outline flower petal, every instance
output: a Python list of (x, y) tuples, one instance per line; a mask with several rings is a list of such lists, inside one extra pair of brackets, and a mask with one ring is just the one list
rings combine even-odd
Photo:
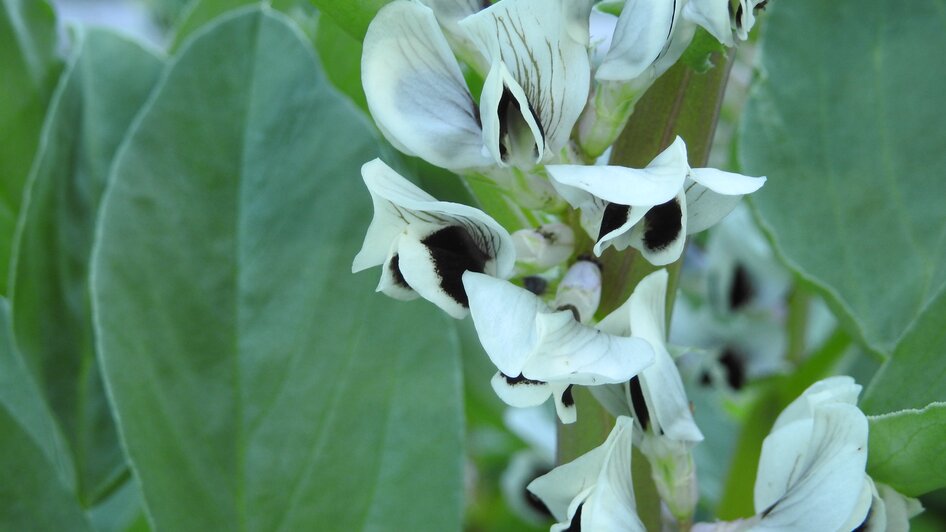
[(386, 262), (390, 254), (392, 242), (399, 237), (409, 222), (427, 223), (399, 207), (409, 205), (423, 205), (437, 200), (405, 179), (378, 158), (362, 165), (362, 176), (372, 198), (374, 214), (361, 249), (353, 261), (352, 272), (357, 272)]
[(544, 0), (504, 0), (461, 21), (460, 26), (467, 30), (470, 37), (492, 64), (501, 61), (510, 67), (511, 77), (523, 90), (528, 102), (528, 107), (537, 117), (545, 139), (545, 152), (539, 155), (544, 159), (564, 146), (578, 117), (585, 105), (589, 89), (590, 67), (586, 46), (569, 35), (576, 30), (574, 23), (565, 12), (561, 3)]
[(731, 172), (727, 172), (712, 168), (692, 168), (689, 177), (698, 183), (717, 193), (728, 195), (742, 195), (754, 192), (763, 186), (767, 178), (765, 176), (759, 177), (753, 177)]
[(392, 245), (393, 251), (385, 261), (382, 268), (382, 275), (376, 290), (382, 292), (390, 297), (401, 300), (408, 301), (418, 298), (419, 294), (409, 285), (400, 270), (399, 263), (399, 256), (396, 250), (401, 239), (397, 238)]
[(763, 443), (755, 489), (755, 507), (762, 517), (755, 530), (838, 530), (854, 513), (866, 478), (864, 473), (867, 454), (867, 419), (857, 407), (841, 403), (821, 404), (815, 411), (812, 419), (794, 421), (771, 433)]
[(522, 87), (515, 80), (502, 60), (493, 63), (485, 80), (480, 101), (480, 118), (483, 129), (483, 142), (497, 164), (509, 163), (524, 166), (532, 166), (540, 161), (544, 152), (545, 140), (544, 133)]
[(773, 426), (773, 432), (788, 424), (801, 419), (811, 419), (817, 407), (828, 404), (838, 403), (855, 405), (859, 394), (862, 388), (850, 376), (833, 376), (814, 383), (780, 413)]
[(640, 251), (643, 256), (652, 264), (656, 266), (663, 266), (678, 260), (682, 253), (685, 244), (687, 221), (687, 207), (684, 190), (681, 188), (675, 198), (668, 202), (649, 209), (640, 223), (635, 226), (631, 234), (631, 245)]
[(529, 484), (526, 488), (539, 497), (546, 505), (558, 521), (567, 521), (580, 510), (580, 523), (583, 530), (607, 531), (644, 530), (637, 516), (630, 471), (633, 429), (633, 422), (629, 417), (618, 417), (615, 425), (604, 444), (570, 462), (560, 466)]
[(729, 12), (729, 0), (688, 0), (683, 10), (683, 16), (689, 20), (703, 27), (721, 43), (730, 47), (734, 45), (733, 34)]
[(544, 309), (545, 304), (533, 294), (510, 283), (485, 275), (466, 271), (462, 279), (469, 299), (471, 313), (480, 342), (493, 363), (504, 375), (517, 376), (522, 374), (524, 366), (535, 350), (538, 340), (535, 321), (539, 311)]
[(577, 410), (572, 393), (572, 384), (550, 383), (556, 411), (560, 421), (564, 424), (571, 424), (577, 422)]
[(603, 81), (628, 81), (639, 77), (655, 62), (670, 40), (674, 27), (676, 2), (661, 0), (629, 0), (624, 6), (618, 19), (611, 46), (596, 74), (596, 79)]
[(659, 270), (642, 279), (630, 297), (630, 327), (634, 335), (650, 342), (655, 352), (654, 364), (644, 369), (639, 376), (644, 397), (651, 420), (656, 424), (655, 433), (664, 435), (672, 440), (694, 442), (702, 441), (703, 437), (692, 416), (688, 399), (678, 370), (665, 345), (665, 305), (668, 276), (666, 270)]
[(539, 313), (535, 318), (537, 336), (539, 341), (535, 348), (535, 354), (523, 369), (523, 374), (528, 378), (547, 381), (559, 381), (583, 385), (617, 383), (628, 380), (653, 362), (653, 351), (647, 342), (638, 338), (612, 336), (582, 325), (575, 320), (571, 310), (549, 313)]
[(499, 398), (508, 405), (520, 408), (533, 407), (543, 404), (552, 394), (552, 389), (548, 383), (525, 379), (520, 376), (513, 377), (505, 375), (501, 372), (497, 372), (491, 379), (491, 385)]
[(397, 0), (381, 9), (369, 27), (364, 42), (362, 61), (362, 79), (369, 108), (382, 133), (396, 146), (411, 155), (416, 155), (435, 165), (454, 170), (488, 166), (492, 162), (483, 154), (482, 132), (479, 124), (478, 111), (450, 48), (431, 10), (419, 3)]
[[(637, 169), (615, 166), (547, 165), (547, 169), (551, 178), (560, 184), (580, 189), (608, 202), (629, 206), (652, 206), (662, 204), (674, 198), (682, 188), (688, 171), (686, 148), (682, 139), (678, 137), (671, 145), (663, 151), (644, 169)], [(582, 196), (572, 196), (578, 199)]]

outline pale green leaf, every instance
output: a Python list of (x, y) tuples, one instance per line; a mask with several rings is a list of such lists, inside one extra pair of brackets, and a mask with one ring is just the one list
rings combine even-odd
[(869, 418), (869, 443), (868, 472), (875, 480), (888, 484), (905, 495), (917, 496), (946, 486), (946, 403), (933, 403), (920, 410), (911, 409)]
[(13, 344), (7, 302), (0, 297), (0, 436), (0, 530), (73, 530), (91, 530), (73, 493), (74, 472), (65, 444), (39, 390)]
[(60, 68), (60, 62), (56, 56), (56, 21), (52, 10), (45, 0), (3, 0), (0, 8), (0, 103), (0, 194), (0, 296), (8, 293), (7, 281), (9, 260), (24, 187), (37, 146), (47, 103), (52, 93)]
[(160, 74), (162, 63), (154, 54), (115, 34), (93, 30), (83, 38), (54, 96), (28, 186), (28, 199), (24, 207), (12, 265), (12, 304), (17, 344), (38, 380), (71, 445), (79, 477), (79, 492), (84, 502), (92, 502), (100, 491), (126, 467), (96, 362), (88, 288), (89, 262), (100, 198), (106, 186), (109, 167), (118, 144)]
[(918, 321), (897, 346), (890, 359), (882, 366), (868, 387), (861, 404), (866, 413), (880, 414), (907, 409), (921, 408), (932, 402), (946, 402), (946, 335), (946, 293), (941, 293), (921, 315)]
[(401, 303), (374, 293), (378, 271), (350, 274), (350, 266), (371, 217), (370, 198), (359, 176), (360, 165), (378, 154), (378, 145), (363, 117), (328, 85), (305, 38), (286, 18), (270, 10), (251, 9), (217, 19), (183, 47), (117, 158), (101, 221), (98, 246), (93, 260), (93, 297), (105, 376), (118, 413), (122, 435), (156, 528), (171, 530), (451, 530), (459, 528), (462, 467), (462, 421), (458, 339), (447, 318), (427, 302)]
[(942, 103), (946, 80), (941, 69), (918, 54), (925, 50), (936, 50), (946, 45), (946, 10), (940, 0), (917, 0), (907, 10), (898, 2), (867, 0), (860, 2), (825, 2), (817, 0), (768, 3), (760, 76), (752, 91), (742, 123), (739, 152), (744, 173), (769, 176), (767, 184), (752, 197), (760, 220), (785, 262), (824, 293), (847, 325), (875, 351), (890, 354), (903, 334), (917, 321), (946, 282), (946, 212), (941, 204), (946, 192), (946, 129), (946, 107)]

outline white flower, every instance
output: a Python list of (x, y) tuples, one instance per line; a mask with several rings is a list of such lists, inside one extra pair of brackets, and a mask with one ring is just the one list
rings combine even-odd
[[(447, 169), (464, 170), (506, 163), (529, 168), (554, 156), (563, 147), (586, 100), (589, 87), (590, 69), (586, 47), (570, 35), (576, 31), (570, 12), (561, 2), (544, 0), (505, 0), (456, 22), (456, 29), (477, 48), (489, 67), (478, 105), (474, 102), (458, 64), (431, 8), (406, 0), (395, 0), (380, 10), (366, 33), (362, 62), (362, 77), (369, 108), (380, 130), (396, 148)], [(470, 8), (458, 4), (454, 9), (438, 8), (443, 14)]]
[(678, 61), (690, 43), (697, 26), (701, 26), (725, 46), (733, 46), (735, 42), (734, 35), (741, 40), (747, 39), (749, 31), (754, 23), (754, 10), (765, 5), (765, 0), (739, 0), (734, 12), (729, 0), (628, 0), (623, 7), (615, 28), (611, 46), (596, 74), (598, 81), (633, 81), (642, 86), (648, 85)]
[(352, 271), (357, 272), (373, 266), (383, 265), (381, 279), (376, 289), (392, 297), (407, 300), (420, 296), (434, 303), (455, 318), (464, 318), (468, 312), (468, 299), (460, 277), (468, 270), (503, 277), (510, 275), (514, 265), (514, 247), (510, 236), (499, 224), (480, 210), (460, 204), (438, 201), (405, 179), (378, 158), (363, 165), (362, 175), (371, 195), (374, 207), (374, 216), (368, 230), (361, 250), (353, 260)]
[(462, 278), (469, 300), (471, 314), (482, 346), (499, 371), (491, 381), (494, 389), (502, 400), (512, 406), (523, 407), (539, 405), (553, 395), (559, 416), (564, 423), (575, 422), (576, 414), (571, 394), (571, 385), (589, 386), (627, 381), (653, 361), (653, 351), (647, 342), (641, 339), (609, 335), (579, 323), (571, 310), (554, 310), (534, 294), (505, 281), (474, 272), (466, 272)]
[(582, 530), (598, 532), (633, 532), (646, 530), (637, 515), (631, 476), (632, 439), (635, 424), (630, 418), (622, 416), (617, 419), (614, 427), (604, 444), (568, 463), (560, 466), (529, 484), (528, 489), (540, 498), (559, 522), (551, 528), (552, 532), (567, 530)]
[(742, 530), (765, 531), (807, 530), (849, 532), (865, 522), (873, 499), (872, 483), (866, 473), (868, 426), (866, 417), (855, 405), (861, 388), (850, 377), (840, 376), (819, 381), (811, 386), (779, 415), (770, 433), (763, 442), (754, 491), (755, 517), (735, 522), (701, 526), (693, 530)]
[(631, 415), (641, 428), (639, 446), (652, 464), (653, 479), (663, 499), (677, 519), (686, 520), (691, 516), (698, 498), (695, 468), (690, 448), (704, 439), (692, 416), (689, 401), (676, 365), (666, 347), (665, 306), (668, 277), (666, 270), (659, 270), (642, 279), (628, 300), (598, 324), (599, 329), (611, 334), (639, 337), (649, 341), (655, 353), (655, 362), (627, 383), (591, 388), (592, 393), (615, 415)]
[(610, 245), (619, 251), (634, 246), (653, 265), (664, 265), (676, 261), (682, 253), (686, 235), (704, 230), (719, 221), (735, 207), (742, 195), (756, 191), (765, 183), (765, 177), (756, 178), (709, 168), (689, 168), (685, 145), (682, 138), (678, 137), (643, 170), (614, 166), (548, 165), (548, 171), (558, 191), (569, 204), (582, 210), (583, 226), (596, 241), (594, 251), (597, 256)]

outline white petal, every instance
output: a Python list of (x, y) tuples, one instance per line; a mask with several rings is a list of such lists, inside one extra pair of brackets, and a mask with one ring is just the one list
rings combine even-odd
[(679, 441), (700, 442), (703, 437), (692, 416), (688, 399), (678, 370), (665, 345), (665, 304), (668, 276), (666, 270), (660, 270), (645, 277), (638, 285), (630, 297), (630, 326), (633, 334), (650, 342), (655, 352), (654, 364), (644, 369), (640, 375), (640, 383), (651, 418), (667, 438)]
[(814, 383), (780, 413), (773, 426), (772, 432), (782, 427), (797, 420), (806, 419), (811, 419), (816, 408), (821, 405), (837, 403), (855, 405), (859, 394), (862, 388), (850, 376), (833, 376)]
[(418, 293), (412, 289), (403, 277), (399, 267), (399, 256), (397, 253), (397, 247), (402, 239), (399, 236), (392, 245), (392, 252), (383, 264), (381, 278), (376, 290), (382, 292), (390, 297), (401, 300), (408, 301), (420, 297)]
[(559, 183), (586, 191), (597, 197), (612, 203), (633, 206), (649, 206), (658, 205), (669, 201), (676, 196), (683, 186), (688, 170), (685, 145), (679, 136), (675, 141), (661, 153), (644, 169), (636, 169), (614, 166), (547, 165), (549, 175)]
[(467, 271), (463, 276), (463, 282), (469, 299), (471, 315), (481, 344), (491, 360), (502, 373), (511, 376), (517, 376), (523, 373), (524, 366), (533, 353), (538, 342), (537, 332), (535, 322), (539, 311), (545, 309), (545, 305), (534, 294), (507, 282), (485, 275)]
[(729, 213), (733, 211), (742, 199), (742, 195), (725, 195), (714, 192), (699, 184), (693, 183), (687, 186), (686, 199), (688, 213), (687, 234), (695, 234), (715, 225), (725, 218)]
[[(633, 423), (631, 419), (620, 416), (604, 444), (555, 469), (530, 483), (526, 488), (542, 500), (558, 521), (565, 521), (570, 518), (569, 509), (575, 499), (582, 495), (585, 503), (599, 480), (606, 482), (613, 481), (627, 483), (627, 490), (618, 490), (611, 493), (615, 495), (630, 494), (629, 505), (630, 512), (634, 512), (635, 506), (630, 474), (630, 458), (632, 442)], [(622, 463), (622, 457), (610, 458), (614, 453), (627, 453), (627, 462)], [(628, 467), (624, 475), (617, 474), (626, 463)], [(603, 500), (608, 498), (610, 494), (605, 493)]]
[(546, 154), (556, 152), (564, 146), (578, 117), (585, 105), (589, 89), (590, 68), (586, 46), (569, 36), (575, 29), (559, 2), (544, 0), (504, 0), (461, 21), (460, 25), (468, 31), (470, 37), (492, 64), (501, 61), (510, 66), (512, 77), (523, 90), (543, 129), (546, 142)]
[(642, 339), (613, 336), (582, 325), (575, 321), (571, 312), (567, 310), (553, 313), (541, 313), (536, 316), (536, 331), (539, 342), (535, 349), (535, 354), (527, 363), (522, 373), (528, 378), (546, 381), (561, 381), (573, 384), (590, 385), (616, 383), (628, 380), (653, 362), (653, 352), (649, 344)]
[(683, 16), (706, 29), (710, 33), (720, 42), (726, 46), (734, 46), (729, 10), (729, 0), (689, 0), (684, 7)]
[[(883, 504), (877, 496), (873, 481), (865, 472), (864, 477), (865, 480), (862, 487), (860, 495), (848, 519), (838, 527), (837, 532), (847, 532), (855, 530), (862, 524), (867, 522), (886, 523), (886, 512)], [(867, 530), (876, 530), (873, 528), (867, 528)], [(872, 504), (876, 501), (880, 502), (877, 504)]]
[(551, 383), (552, 391), (552, 395), (554, 400), (556, 412), (562, 424), (571, 424), (577, 422), (577, 409), (572, 394), (572, 385), (559, 383)]
[(663, 266), (676, 261), (681, 255), (686, 241), (686, 229), (688, 220), (685, 193), (682, 187), (676, 197), (670, 202), (651, 208), (644, 217), (642, 221), (636, 225), (631, 233), (631, 245), (640, 251), (643, 257), (656, 266)]
[[(853, 513), (862, 492), (867, 453), (867, 419), (860, 410), (851, 405), (837, 403), (819, 405), (811, 421), (801, 420), (789, 424), (769, 435), (763, 443), (755, 489), (755, 510), (763, 515), (756, 530), (837, 530)], [(806, 448), (801, 454), (792, 452), (802, 447)]]
[(401, 239), (398, 247), (399, 263), (399, 268), (405, 280), (420, 296), (436, 305), (456, 319), (464, 319), (468, 313), (468, 308), (457, 299), (457, 291), (445, 289), (445, 284), (456, 283), (457, 287), (461, 284), (460, 273), (455, 272), (455, 279), (444, 279), (439, 276), (437, 265), (430, 249), (426, 246), (414, 235), (407, 235)]
[(371, 23), (365, 36), (362, 60), (362, 78), (369, 109), (379, 128), (392, 143), (438, 166), (451, 169), (464, 169), (487, 166), (491, 162), (482, 154), (482, 134), (477, 115), (477, 109), (454, 57), (430, 9), (416, 2), (397, 0), (382, 8)]
[(630, 408), (628, 386), (627, 382), (618, 384), (611, 384), (589, 387), (588, 389), (599, 403), (613, 416), (634, 416)]
[(357, 272), (383, 263), (387, 260), (392, 243), (404, 230), (408, 223), (420, 221), (399, 209), (397, 205), (419, 205), (437, 201), (434, 198), (405, 179), (378, 158), (362, 165), (362, 176), (372, 198), (374, 213), (372, 221), (368, 229), (362, 248), (353, 261), (352, 271)]
[(590, 38), (589, 31), (589, 26), (592, 7), (596, 0), (560, 0), (562, 3), (562, 8), (565, 14), (566, 22), (566, 28), (569, 36), (578, 43), (584, 46), (588, 46)]
[(887, 485), (878, 483), (876, 487), (885, 509), (886, 532), (906, 532), (910, 530), (909, 520), (923, 511), (920, 501), (914, 498), (904, 496)]
[(631, 477), (631, 467), (633, 422), (628, 418), (622, 417), (617, 419), (615, 426), (604, 445), (607, 449), (600, 473), (591, 492), (584, 502), (582, 510), (581, 524), (583, 530), (609, 532), (644, 532), (645, 529), (636, 512), (636, 505)]
[(515, 407), (522, 408), (538, 406), (544, 403), (552, 394), (552, 390), (549, 383), (524, 381), (522, 382), (511, 382), (502, 372), (498, 372), (491, 378), (491, 384), (498, 397), (506, 404)]
[(583, 323), (592, 320), (600, 302), (602, 283), (601, 270), (597, 263), (586, 260), (580, 260), (569, 268), (559, 284), (553, 304), (553, 308), (573, 307)]
[(639, 77), (653, 64), (666, 46), (671, 36), (674, 23), (674, 9), (676, 2), (664, 0), (627, 0), (617, 23), (610, 50), (596, 73), (596, 80), (628, 81)]
[(731, 172), (727, 172), (711, 168), (695, 168), (691, 169), (689, 177), (698, 183), (717, 193), (728, 195), (742, 195), (754, 192), (763, 186), (767, 177), (753, 177)]
[(514, 232), (511, 236), (516, 250), (517, 261), (539, 269), (548, 269), (563, 263), (573, 254), (575, 239), (573, 230), (568, 225), (557, 223), (541, 225), (535, 229), (525, 229)]

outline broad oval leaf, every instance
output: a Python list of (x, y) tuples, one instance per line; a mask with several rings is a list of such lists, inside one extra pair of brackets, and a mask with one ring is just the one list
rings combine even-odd
[(61, 65), (56, 55), (56, 20), (53, 12), (46, 0), (4, 0), (0, 8), (0, 112), (0, 294), (7, 294), (8, 267), (13, 239), (24, 188), (38, 143), (47, 103), (52, 94)]
[(97, 499), (127, 467), (103, 387), (96, 359), (88, 285), (89, 266), (99, 202), (106, 185), (111, 160), (131, 121), (147, 97), (161, 72), (162, 60), (135, 43), (111, 33), (93, 30), (79, 37), (79, 43), (55, 93), (27, 188), (28, 194), (21, 217), (11, 269), (14, 328), (18, 346), (38, 380), (71, 445), (78, 471), (79, 493), (87, 504)]
[(168, 530), (446, 530), (459, 528), (462, 442), (458, 340), (446, 317), (424, 302), (400, 303), (374, 293), (377, 271), (352, 277), (349, 267), (371, 217), (370, 202), (359, 175), (360, 165), (378, 154), (378, 145), (363, 117), (329, 86), (303, 36), (286, 18), (270, 10), (251, 9), (231, 14), (209, 25), (182, 48), (118, 156), (103, 209), (93, 267), (93, 299), (105, 378), (119, 416), (119, 426), (155, 527)]
[(921, 52), (946, 46), (942, 3), (936, 0), (916, 0), (906, 10), (901, 3), (884, 0), (853, 2), (825, 2), (818, 0), (771, 2), (762, 53), (761, 73), (748, 102), (741, 130), (739, 149), (743, 172), (770, 177), (765, 187), (752, 198), (760, 220), (784, 260), (805, 279), (817, 285), (850, 326), (873, 350), (888, 354), (946, 283), (946, 179), (946, 129), (946, 106), (941, 105), (946, 83), (941, 66)]
[(392, 0), (308, 0), (324, 14), (331, 17), (339, 26), (359, 41), (363, 40), (369, 24), (379, 9)]
[(869, 418), (870, 428), (868, 472), (874, 479), (888, 484), (906, 495), (917, 496), (946, 486), (946, 403), (933, 403), (920, 410), (911, 409)]

